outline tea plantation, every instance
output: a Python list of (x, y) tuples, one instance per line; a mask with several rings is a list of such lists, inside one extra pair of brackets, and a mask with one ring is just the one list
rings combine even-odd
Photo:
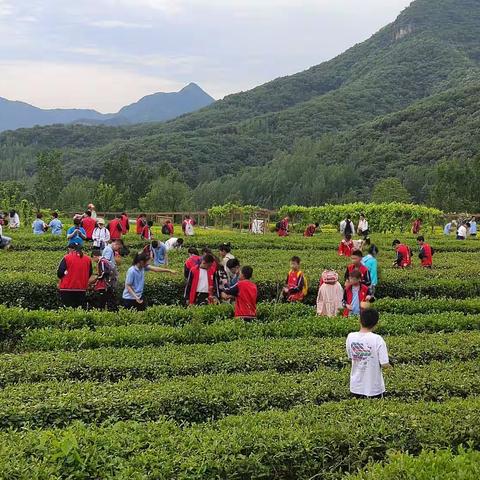
[[(182, 305), (184, 249), (170, 254), (170, 267), (180, 272), (176, 276), (148, 273), (145, 293), (152, 307), (143, 312), (58, 310), (56, 269), (65, 251), (65, 238), (34, 236), (26, 229), (12, 234), (15, 249), (0, 252), (0, 479), (335, 479), (361, 480), (449, 478), (479, 479), (480, 416), (480, 242), (474, 239), (463, 241), (428, 231), (423, 232), (436, 251), (433, 270), (420, 269), (415, 238), (410, 234), (372, 234), (372, 240), (379, 248), (380, 282), (375, 306), (382, 316), (378, 331), (385, 338), (394, 367), (385, 374), (387, 397), (383, 400), (351, 400), (349, 392), (350, 365), (345, 352), (345, 335), (358, 329), (358, 319), (318, 318), (313, 306), (321, 272), (327, 267), (343, 274), (348, 260), (337, 255), (339, 234), (328, 230), (308, 239), (297, 233), (282, 239), (273, 234), (255, 236), (230, 231), (199, 230), (186, 244), (214, 249), (227, 240), (242, 264), (252, 266), (261, 297), (257, 322), (247, 323), (234, 319), (231, 305), (185, 309)], [(284, 305), (277, 302), (293, 254), (301, 257), (311, 290), (304, 305)], [(408, 270), (394, 270), (392, 241), (398, 236), (414, 249), (414, 266)], [(144, 245), (131, 233), (125, 239), (132, 253)], [(125, 258), (120, 268), (122, 282), (131, 259)]]

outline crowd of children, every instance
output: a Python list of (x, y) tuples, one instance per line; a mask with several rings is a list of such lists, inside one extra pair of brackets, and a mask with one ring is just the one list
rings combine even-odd
[[(390, 366), (387, 348), (384, 340), (373, 332), (379, 320), (378, 313), (371, 307), (379, 281), (377, 257), (379, 250), (369, 239), (369, 225), (365, 215), (361, 215), (356, 227), (349, 215), (340, 224), (342, 239), (338, 248), (338, 255), (351, 258), (343, 276), (344, 286), (341, 286), (339, 273), (327, 269), (321, 275), (316, 301), (317, 314), (324, 317), (355, 316), (360, 319), (360, 330), (348, 335), (345, 348), (352, 363), (350, 386), (351, 394), (358, 398), (381, 398), (386, 393), (382, 370)], [(107, 224), (103, 218), (97, 216), (93, 204), (83, 215), (74, 216), (72, 227), (67, 228), (68, 251), (58, 266), (58, 287), (62, 305), (69, 307), (91, 308), (117, 310), (118, 266), (126, 250), (122, 237), (131, 229), (127, 213), (119, 214)], [(249, 266), (242, 266), (232, 252), (232, 246), (227, 243), (219, 246), (217, 254), (205, 247), (201, 252), (190, 246), (184, 266), (185, 287), (184, 304), (191, 307), (225, 302), (234, 303), (234, 316), (249, 322), (257, 317), (258, 290), (253, 280), (253, 269)], [(175, 228), (171, 220), (166, 219), (160, 231), (170, 238), (164, 242), (153, 237), (152, 223), (143, 213), (135, 220), (135, 231), (146, 244), (143, 250), (137, 253), (127, 272), (121, 296), (121, 305), (127, 309), (144, 310), (148, 304), (144, 294), (146, 272), (176, 274), (169, 267), (169, 251), (183, 247), (183, 239), (175, 237)], [(290, 262), (290, 268), (278, 299), (290, 303), (304, 302), (309, 292), (308, 281), (301, 267), (301, 259), (295, 255)], [(40, 212), (31, 226), (35, 235), (42, 235), (49, 231), (54, 235), (62, 235), (63, 226), (56, 213), (47, 225)], [(394, 267), (405, 269), (412, 265), (412, 248), (397, 239), (391, 244), (395, 251)], [(432, 269), (434, 250), (421, 234), (417, 238), (420, 263), (423, 268)], [(457, 231), (457, 238), (462, 239), (476, 235), (476, 218), (460, 224)], [(195, 221), (187, 215), (181, 225), (184, 236), (194, 236)], [(286, 216), (277, 225), (278, 236), (286, 237), (289, 233), (289, 220)], [(16, 212), (10, 212), (7, 221), (12, 230), (19, 227), (20, 221)], [(306, 226), (304, 237), (314, 236), (320, 225), (316, 223)], [(2, 234), (3, 220), (0, 224), (0, 241), (10, 244), (11, 240)], [(411, 228), (417, 235), (422, 227), (419, 218)], [(84, 253), (86, 244), (93, 246), (91, 257)], [(455, 223), (445, 225), (444, 233), (449, 235)]]

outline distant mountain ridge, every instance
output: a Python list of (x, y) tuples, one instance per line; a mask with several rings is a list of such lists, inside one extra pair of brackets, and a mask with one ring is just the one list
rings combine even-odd
[(216, 101), (195, 83), (191, 83), (177, 92), (165, 93), (161, 92), (142, 97), (138, 102), (123, 107), (115, 114), (103, 114), (92, 109), (42, 109), (20, 101), (13, 101), (0, 97), (0, 131), (13, 130), (20, 128), (27, 128), (57, 124), (116, 125), (114, 126), (152, 122), (162, 122), (173, 119), (184, 114), (193, 112), (214, 103)]

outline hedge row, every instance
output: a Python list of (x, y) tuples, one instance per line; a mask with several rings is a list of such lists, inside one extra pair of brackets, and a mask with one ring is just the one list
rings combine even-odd
[[(353, 318), (347, 320), (337, 319), (300, 318), (262, 323), (247, 323), (237, 320), (228, 320), (218, 321), (212, 324), (193, 323), (180, 327), (175, 327), (150, 324), (144, 325), (106, 326), (68, 330), (47, 328), (28, 331), (14, 346), (7, 342), (4, 346), (5, 351), (15, 347), (18, 351), (47, 350), (66, 350), (93, 349), (105, 347), (128, 347), (161, 346), (167, 344), (211, 344), (242, 339), (283, 338), (301, 338), (344, 337), (350, 332), (358, 329), (358, 320)], [(466, 316), (460, 313), (445, 313), (420, 316), (385, 315), (378, 332), (382, 334), (396, 335), (417, 332), (444, 332), (480, 330), (480, 316)], [(478, 335), (477, 331), (468, 336)]]
[(371, 461), (382, 461), (393, 448), (416, 455), (424, 448), (456, 448), (459, 444), (469, 444), (473, 450), (480, 446), (480, 399), (451, 400), (444, 403), (408, 403), (389, 401), (330, 403), (320, 406), (299, 407), (287, 412), (273, 411), (229, 417), (217, 422), (179, 428), (174, 422), (163, 420), (152, 423), (120, 422), (105, 426), (89, 426), (79, 423), (65, 430), (24, 431), (8, 432), (0, 435), (0, 464), (4, 478), (47, 480), (64, 478), (87, 479), (179, 479), (200, 480), (216, 478), (243, 479), (269, 479), (282, 480), (338, 477), (343, 474), (356, 471)]
[[(348, 365), (343, 338), (318, 339), (300, 338), (296, 339), (271, 339), (239, 340), (226, 343), (186, 345), (166, 345), (161, 348), (146, 347), (142, 348), (105, 348), (94, 350), (43, 352), (33, 352), (21, 355), (15, 354), (0, 355), (0, 386), (22, 382), (28, 383), (50, 380), (79, 380), (118, 381), (125, 378), (142, 378), (153, 380), (171, 376), (177, 376), (274, 370), (281, 373), (312, 371), (322, 366), (342, 368)], [(424, 364), (436, 360), (473, 360), (480, 356), (480, 332), (447, 334), (418, 334), (388, 338), (388, 342), (392, 363)]]
[[(27, 331), (40, 328), (52, 327), (62, 329), (95, 328), (105, 326), (149, 325), (182, 326), (190, 324), (205, 325), (233, 318), (233, 307), (227, 304), (195, 308), (187, 308), (175, 306), (157, 306), (149, 308), (143, 312), (134, 312), (122, 309), (117, 312), (88, 311), (69, 309), (53, 311), (43, 310), (28, 310), (14, 307), (10, 308), (0, 305), (0, 337), (4, 340), (17, 340), (25, 335)], [(400, 334), (416, 331), (446, 331), (475, 330), (479, 328), (480, 319), (470, 316), (480, 313), (480, 299), (399, 299), (385, 298), (375, 302), (374, 308), (383, 313), (379, 327), (379, 331), (384, 334)], [(317, 317), (315, 308), (305, 304), (287, 304), (259, 303), (257, 311), (257, 322), (278, 322), (302, 320), (305, 329), (315, 327), (313, 334), (317, 336), (326, 336), (343, 335), (357, 326), (357, 319), (333, 319)], [(258, 328), (255, 323), (249, 324), (237, 323), (247, 330)], [(397, 314), (394, 318), (387, 314)], [(458, 312), (452, 316), (450, 312)]]
[[(322, 403), (350, 398), (348, 385), (349, 369), (337, 370), (322, 368), (315, 372), (304, 374), (280, 374), (276, 372), (259, 372), (247, 374), (212, 375), (171, 379), (153, 383), (145, 380), (125, 380), (118, 383), (66, 382), (52, 382), (11, 386), (0, 392), (0, 428), (11, 428), (64, 426), (76, 420), (91, 423), (125, 420), (151, 421), (163, 416), (182, 422), (201, 422), (247, 411), (260, 411), (275, 408), (287, 410), (297, 405)], [(412, 400), (442, 401), (452, 397), (463, 397), (480, 394), (479, 378), (480, 364), (476, 360), (468, 362), (436, 362), (426, 365), (399, 365), (387, 374), (387, 386), (389, 398)]]
[(386, 465), (380, 464), (372, 464), (362, 472), (346, 477), (345, 480), (400, 480), (404, 479), (413, 480), (430, 480), (434, 479), (451, 480), (477, 480), (480, 476), (480, 452), (472, 450), (467, 451), (461, 448), (454, 453), (450, 450), (434, 451), (427, 451), (423, 452), (417, 457), (403, 453), (396, 453), (389, 455), (388, 462)]
[[(397, 298), (402, 297), (412, 298), (421, 297), (429, 297), (433, 298), (446, 297), (461, 299), (480, 296), (480, 277), (471, 277), (462, 280), (438, 278), (422, 279), (408, 278), (382, 281), (376, 291), (378, 298), (387, 297)], [(7, 306), (14, 306), (32, 309), (58, 309), (60, 305), (56, 286), (50, 277), (47, 281), (44, 275), (24, 274), (20, 276), (12, 273), (4, 273), (0, 279), (0, 301)], [(170, 280), (164, 277), (146, 283), (145, 295), (151, 305), (171, 305), (183, 303), (184, 285), (182, 279)], [(279, 298), (283, 283), (268, 281), (257, 282), (260, 301), (274, 301)], [(316, 299), (317, 291), (317, 286), (314, 281), (310, 288), (306, 303), (313, 305)]]

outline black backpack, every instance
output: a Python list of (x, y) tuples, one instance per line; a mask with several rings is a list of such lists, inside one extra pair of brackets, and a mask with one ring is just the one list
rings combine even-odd
[(283, 224), (280, 220), (279, 222), (277, 222), (275, 227), (276, 231), (278, 231), (282, 229)]
[(167, 225), (163, 225), (161, 230), (162, 234), (167, 235), (171, 234), (170, 233), (170, 231)]

